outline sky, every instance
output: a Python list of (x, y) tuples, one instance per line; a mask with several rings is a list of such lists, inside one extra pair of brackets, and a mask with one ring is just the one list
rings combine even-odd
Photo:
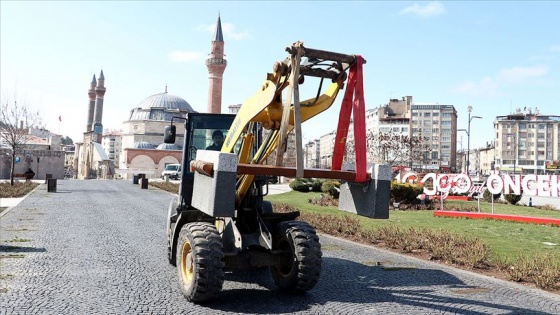
[[(77, 1), (2, 1), (0, 5), (0, 76), (2, 103), (15, 99), (39, 111), (45, 128), (80, 142), (86, 127), (88, 102), (87, 91), (93, 75), (104, 71), (106, 89), (103, 113), (103, 128), (120, 129), (133, 108), (150, 95), (164, 92), (166, 85), (169, 93), (185, 99), (196, 111), (205, 112), (207, 103), (208, 75), (204, 60), (208, 56), (218, 14), (221, 18), (228, 64), (223, 77), (222, 113), (228, 111), (227, 105), (239, 104), (255, 93), (274, 63), (287, 57), (286, 47), (301, 40), (306, 47), (343, 53), (362, 55), (367, 62), (364, 66), (364, 90), (366, 109), (372, 109), (388, 103), (390, 99), (411, 95), (415, 103), (437, 103), (455, 106), (458, 114), (458, 129), (468, 128), (467, 106), (473, 106), (472, 114), (484, 118), (471, 120), (471, 148), (483, 146), (494, 139), (493, 124), (497, 116), (510, 114), (517, 108), (531, 108), (545, 115), (560, 115), (560, 1), (386, 1)], [(338, 98), (330, 109), (302, 125), (304, 141), (310, 141), (336, 129), (342, 94)], [(316, 86), (304, 86), (300, 92), (302, 100), (314, 97)], [(467, 147), (466, 134), (458, 133), (458, 149)]]

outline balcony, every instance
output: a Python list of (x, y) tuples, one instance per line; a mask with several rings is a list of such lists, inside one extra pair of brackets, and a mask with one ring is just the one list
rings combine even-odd
[(207, 59), (206, 60), (206, 65), (225, 65), (223, 66), (227, 65), (227, 60), (226, 60), (222, 58), (209, 58)]

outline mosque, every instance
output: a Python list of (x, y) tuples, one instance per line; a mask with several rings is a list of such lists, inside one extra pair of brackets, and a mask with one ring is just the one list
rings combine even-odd
[[(122, 152), (116, 161), (111, 160), (101, 145), (103, 128), (102, 122), (103, 102), (106, 89), (103, 70), (98, 79), (94, 76), (88, 93), (89, 101), (88, 120), (82, 143), (76, 143), (75, 154), (74, 171), (78, 179), (107, 178), (119, 177), (127, 179), (132, 178), (133, 174), (145, 173), (148, 178), (160, 177), (165, 165), (173, 163), (180, 163), (182, 156), (182, 149), (184, 128), (183, 124), (177, 124), (177, 138), (174, 144), (163, 144), (163, 131), (165, 126), (169, 125), (172, 117), (177, 116), (184, 117), (187, 113), (195, 112), (189, 103), (182, 98), (168, 93), (166, 87), (164, 92), (147, 97), (135, 107), (131, 109), (128, 120), (123, 123), (122, 144)], [(209, 74), (208, 102), (207, 113), (221, 113), (222, 85), (223, 74), (227, 65), (224, 53), (224, 43), (220, 17), (218, 17), (214, 36), (211, 42), (211, 51), (206, 60), (206, 64)]]

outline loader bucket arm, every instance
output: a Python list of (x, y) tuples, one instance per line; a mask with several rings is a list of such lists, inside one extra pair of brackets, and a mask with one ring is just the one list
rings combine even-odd
[[(232, 153), (237, 140), (247, 131), (251, 129), (246, 127), (251, 123), (261, 123), (265, 129), (271, 130), (269, 137), (258, 150), (252, 158), (247, 154), (251, 146), (251, 141), (244, 141), (252, 137), (244, 138), (239, 155), (239, 163), (248, 164), (262, 164), (271, 153), (277, 148), (279, 140), (279, 130), (282, 122), (283, 102), (282, 94), (285, 88), (290, 85), (290, 75), (291, 69), (289, 59), (279, 62), (275, 62), (272, 73), (268, 73), (259, 90), (242, 104), (225, 139), (222, 152)], [(320, 86), (318, 96), (300, 102), (300, 118), (302, 123), (324, 111), (330, 107), (343, 87), (347, 77), (346, 71), (356, 60), (355, 56), (326, 51), (307, 48), (303, 47), (303, 52), (302, 56), (308, 58), (298, 66), (300, 75), (297, 79), (297, 84), (303, 84), (306, 76), (321, 78), (321, 85), (325, 79), (330, 79), (331, 83), (324, 93), (320, 94)], [(237, 182), (236, 205), (242, 200), (253, 181), (254, 176), (244, 174), (239, 177)], [(288, 132), (294, 128), (294, 106), (290, 103), (290, 114)], [(294, 46), (285, 48), (291, 55), (294, 51)]]

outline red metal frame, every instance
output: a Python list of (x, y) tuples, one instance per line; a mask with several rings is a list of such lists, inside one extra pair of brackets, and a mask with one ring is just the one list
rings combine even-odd
[(366, 137), (365, 114), (365, 103), (363, 91), (363, 59), (360, 55), (356, 55), (356, 61), (350, 68), (346, 91), (342, 102), (341, 107), (335, 140), (331, 170), (341, 170), (342, 162), (346, 146), (348, 130), (350, 123), (350, 118), (353, 110), (353, 121), (356, 167), (356, 182), (364, 182), (367, 180), (366, 167)]

